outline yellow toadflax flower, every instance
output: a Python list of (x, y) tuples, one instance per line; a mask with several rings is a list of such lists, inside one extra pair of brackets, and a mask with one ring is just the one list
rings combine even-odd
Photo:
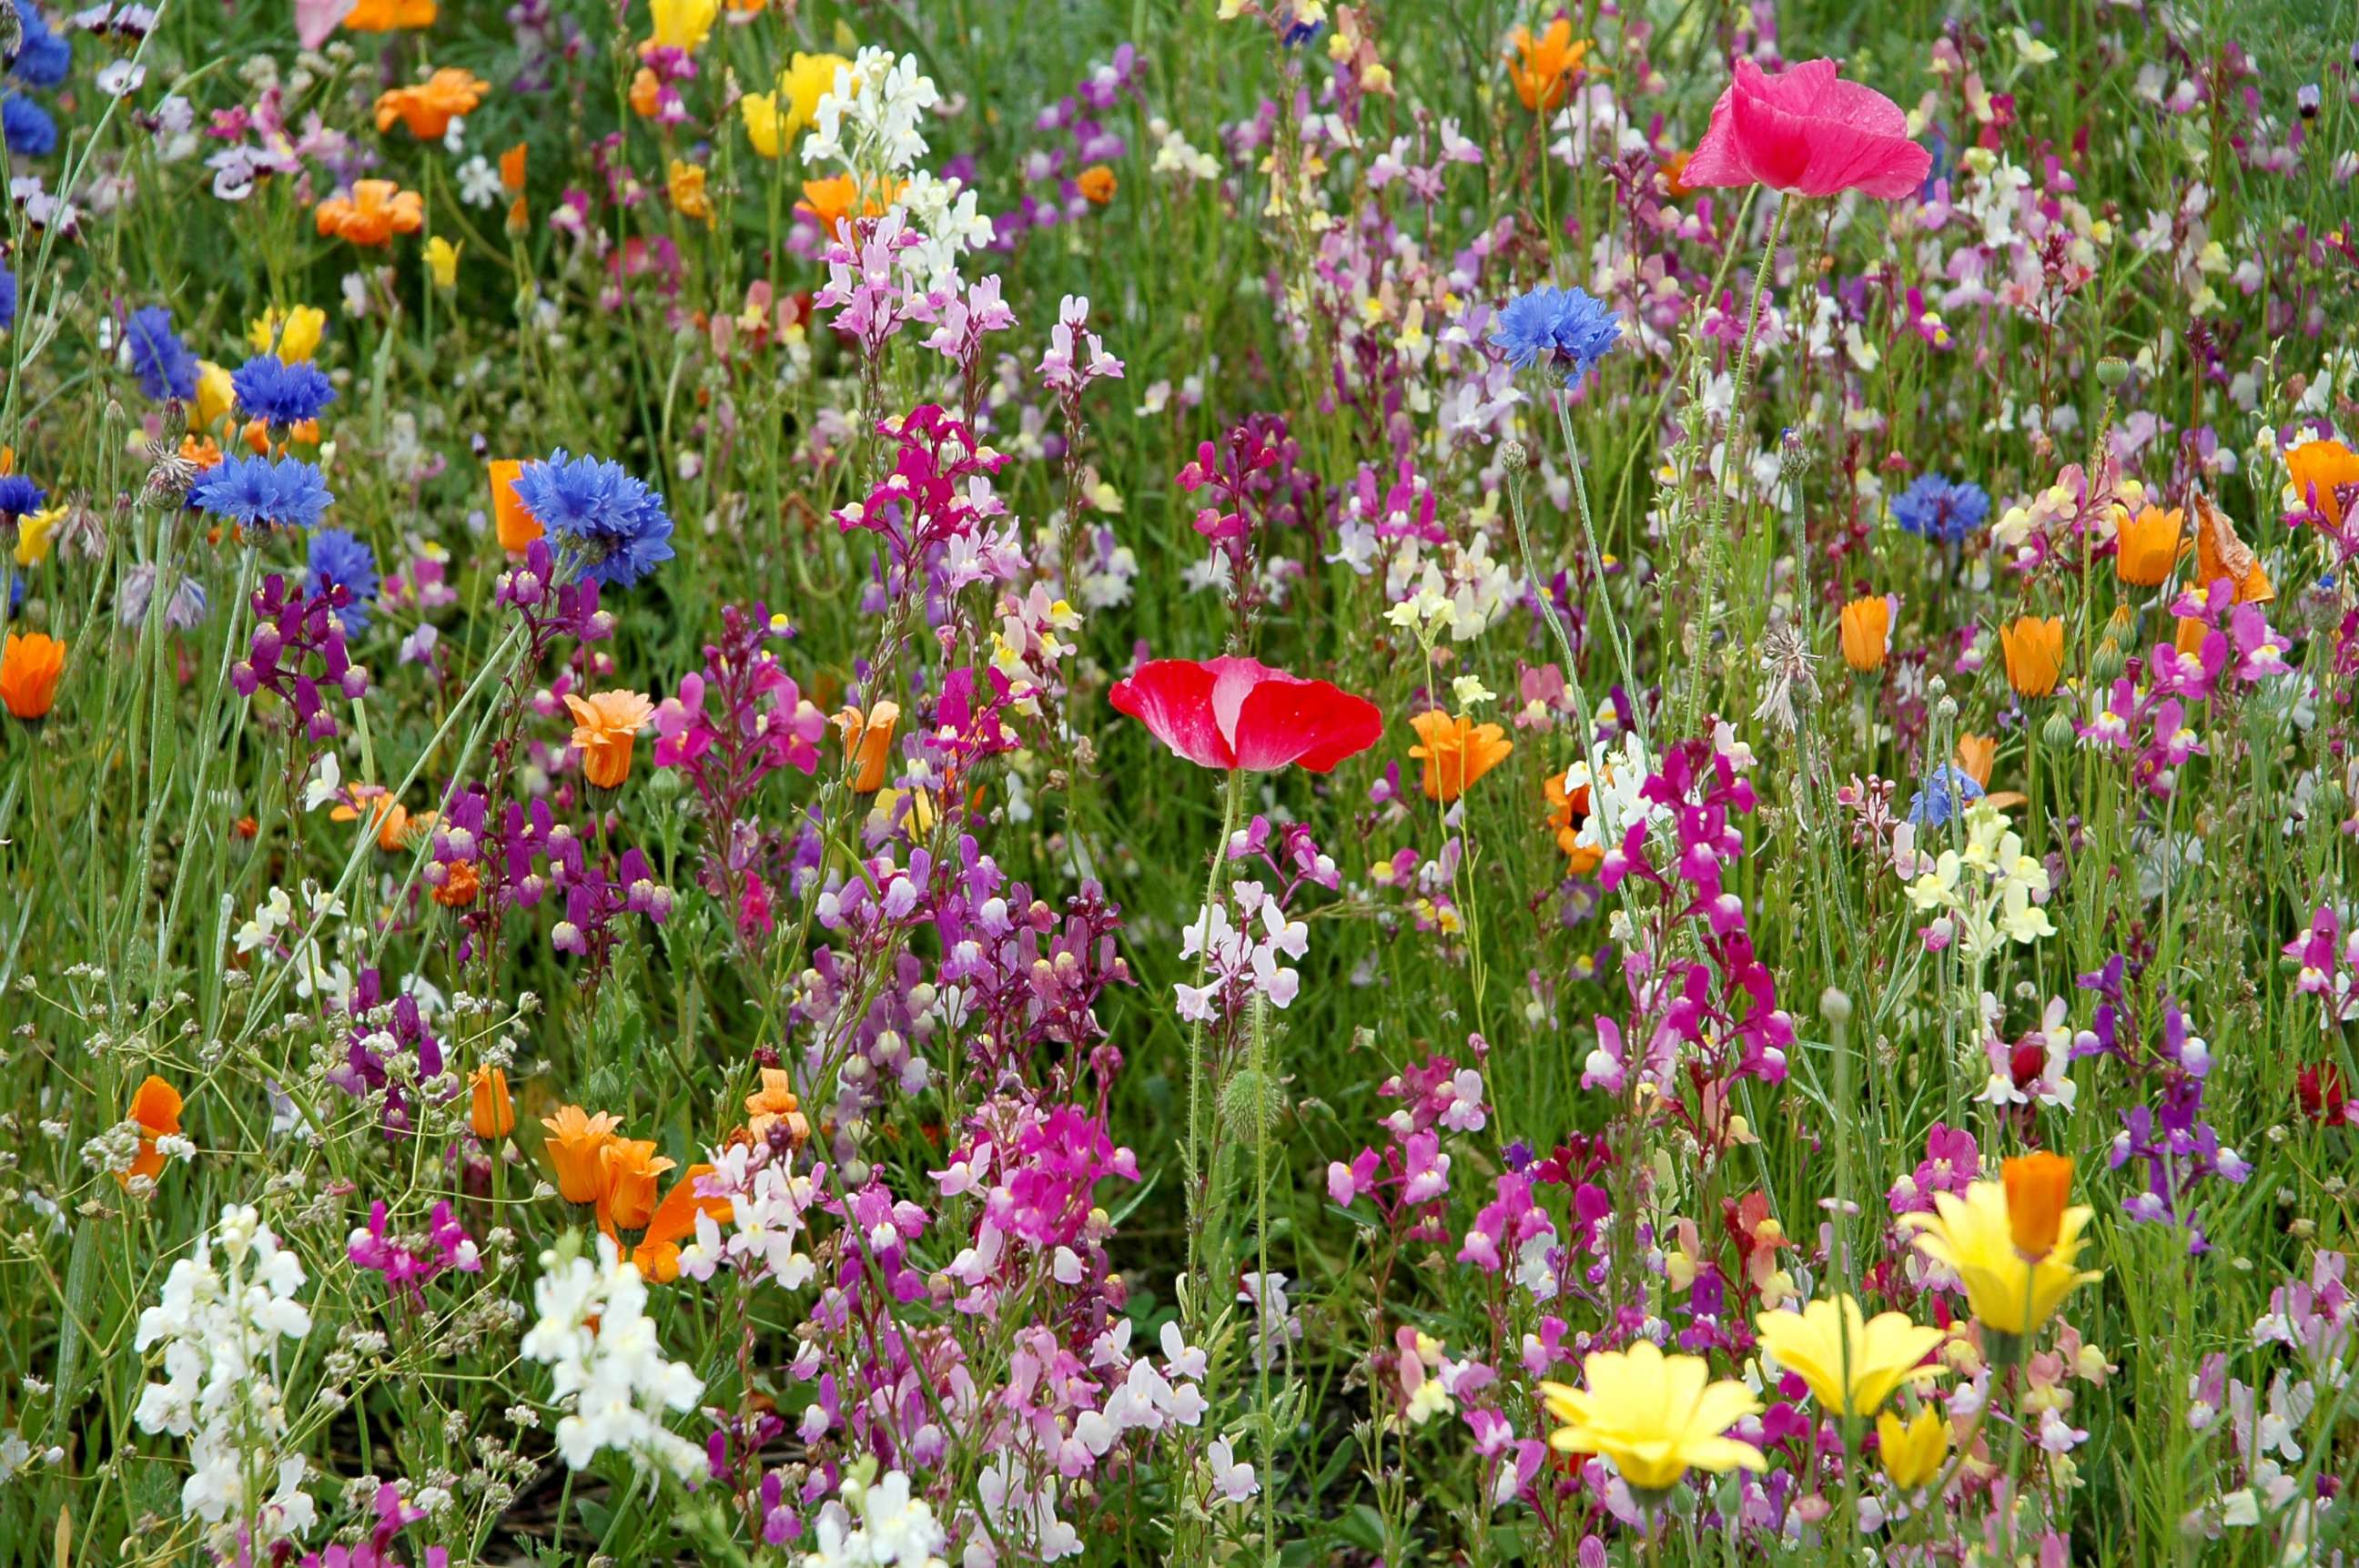
[(1583, 1389), (1545, 1382), (1540, 1387), (1549, 1414), (1567, 1423), (1552, 1433), (1549, 1446), (1563, 1454), (1594, 1454), (1610, 1460), (1642, 1506), (1653, 1507), (1692, 1468), (1718, 1474), (1738, 1467), (1764, 1471), (1767, 1461), (1756, 1446), (1723, 1435), (1738, 1421), (1763, 1409), (1745, 1386), (1734, 1380), (1711, 1381), (1707, 1361), (1687, 1355), (1666, 1356), (1651, 1342), (1638, 1341), (1626, 1352), (1594, 1352), (1583, 1359)]
[(640, 46), (642, 54), (659, 49), (671, 49), (692, 54), (707, 41), (719, 12), (719, 0), (650, 0), (651, 36)]
[(1834, 1301), (1810, 1302), (1799, 1312), (1765, 1312), (1756, 1319), (1762, 1344), (1781, 1366), (1802, 1377), (1823, 1408), (1832, 1414), (1866, 1416), (1877, 1411), (1898, 1388), (1941, 1376), (1947, 1368), (1924, 1359), (1946, 1336), (1944, 1330), (1919, 1325), (1903, 1313), (1889, 1311), (1864, 1322), (1858, 1300), (1846, 1294)]
[[(2065, 1208), (2056, 1214), (2052, 1246), (2035, 1262), (2017, 1247), (2006, 1184), (1985, 1180), (1971, 1184), (1963, 1199), (1945, 1192), (1935, 1195), (1938, 1213), (1903, 1215), (1899, 1225), (1918, 1233), (1914, 1243), (1922, 1255), (1955, 1273), (1967, 1293), (1971, 1310), (1988, 1334), (2018, 1339), (2043, 1324), (2074, 1287), (2101, 1279), (2102, 1273), (2073, 1267), (2092, 1210), (2084, 1204)], [(2010, 1365), (2020, 1345), (1994, 1345), (1993, 1361)]]

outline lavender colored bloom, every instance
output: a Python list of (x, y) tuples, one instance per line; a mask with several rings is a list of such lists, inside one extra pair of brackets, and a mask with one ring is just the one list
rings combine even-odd
[(1563, 371), (1567, 387), (1577, 387), (1618, 343), (1622, 326), (1609, 307), (1582, 289), (1540, 286), (1508, 302), (1500, 311), (1490, 340), (1517, 369), (1539, 366)]
[(515, 483), (516, 495), (572, 559), (583, 578), (609, 586), (629, 587), (675, 553), (669, 541), (674, 527), (660, 496), (614, 462), (585, 457), (574, 458), (560, 448), (547, 462), (527, 464)]
[(232, 456), (207, 472), (192, 486), (189, 497), (202, 511), (247, 527), (313, 527), (332, 498), (315, 466), (287, 457), (274, 461), (257, 456)]
[(25, 475), (15, 474), (0, 474), (0, 517), (13, 521), (19, 517), (38, 511), (46, 498), (46, 492)]
[(0, 98), (0, 136), (4, 136), (6, 148), (14, 156), (31, 158), (46, 157), (55, 150), (58, 132), (53, 121), (43, 108), (19, 93)]
[(335, 612), (344, 633), (356, 636), (367, 626), (379, 583), (373, 550), (347, 530), (331, 528), (313, 531), (309, 549), (305, 592), (315, 597), (337, 585), (346, 589), (350, 596), (349, 602)]
[(132, 313), (124, 325), (125, 352), (146, 396), (158, 400), (168, 398), (190, 399), (196, 394), (197, 362), (172, 330), (170, 311), (162, 306), (148, 306)]
[(231, 376), (240, 409), (274, 426), (288, 427), (315, 419), (337, 396), (325, 373), (309, 362), (288, 363), (273, 354), (259, 354), (250, 359)]
[(0, 267), (0, 331), (6, 331), (12, 326), (16, 313), (18, 288), (16, 278), (13, 271), (4, 267)]
[(1891, 506), (1892, 514), (1907, 532), (1941, 543), (1957, 544), (1983, 525), (1989, 514), (1991, 500), (1981, 487), (1968, 481), (1953, 485), (1936, 472), (1921, 475)]
[(15, 55), (8, 62), (7, 73), (27, 89), (50, 90), (63, 82), (72, 64), (71, 46), (67, 40), (51, 30), (38, 6), (25, 5), (18, 9), (22, 36)]
[(1966, 803), (1984, 796), (1984, 788), (1970, 774), (1955, 767), (1943, 764), (1928, 776), (1923, 786), (1913, 798), (1908, 814), (1911, 823), (1937, 828), (1946, 826)]

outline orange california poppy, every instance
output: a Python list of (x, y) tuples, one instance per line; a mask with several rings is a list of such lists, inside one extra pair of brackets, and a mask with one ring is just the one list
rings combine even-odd
[(1892, 605), (1889, 596), (1874, 594), (1845, 603), (1840, 613), (1840, 645), (1845, 662), (1855, 671), (1867, 674), (1882, 668), (1889, 653)]
[(592, 694), (587, 699), (569, 693), (564, 700), (576, 723), (571, 744), (583, 753), (583, 773), (592, 786), (602, 789), (616, 789), (629, 777), (636, 735), (649, 722), (655, 707), (643, 693), (616, 690)]
[(375, 123), (380, 134), (389, 130), (397, 121), (406, 125), (419, 140), (438, 140), (445, 136), (452, 121), (472, 113), (490, 89), (490, 83), (460, 68), (445, 68), (435, 71), (428, 81), (383, 93), (375, 102)]
[(658, 1177), (675, 1167), (675, 1160), (658, 1155), (656, 1141), (615, 1138), (604, 1144), (600, 1154), (605, 1187), (599, 1202), (599, 1216), (602, 1228), (640, 1229), (647, 1225), (656, 1208)]
[(899, 714), (898, 704), (888, 700), (874, 703), (864, 717), (857, 708), (848, 706), (832, 719), (841, 731), (846, 764), (858, 763), (853, 788), (857, 794), (874, 794), (884, 785), (892, 761), (891, 745)]
[(1517, 57), (1507, 64), (1508, 75), (1526, 111), (1536, 113), (1553, 112), (1565, 103), (1573, 76), (1582, 69), (1590, 40), (1572, 40), (1571, 21), (1561, 16), (1550, 22), (1536, 40), (1527, 27), (1517, 27), (1510, 38)]
[(522, 553), (546, 531), (538, 519), (532, 515), (514, 487), (524, 465), (519, 460), (495, 460), (488, 464), (495, 533), (502, 549), (514, 553)]
[(437, 18), (437, 0), (358, 0), (352, 11), (345, 16), (342, 25), (346, 30), (357, 32), (378, 32), (423, 29), (431, 27)]
[(805, 181), (802, 186), (803, 198), (795, 210), (814, 219), (828, 234), (836, 234), (840, 225), (857, 210), (859, 217), (880, 217), (897, 197), (905, 182), (896, 180), (881, 199), (872, 194), (864, 198), (854, 178), (848, 174), (825, 180)]
[(766, 1138), (772, 1125), (784, 1121), (793, 1140), (799, 1144), (808, 1138), (808, 1122), (799, 1108), (799, 1097), (791, 1091), (789, 1074), (781, 1069), (766, 1068), (760, 1071), (761, 1088), (744, 1102), (749, 1116), (748, 1130), (755, 1138)]
[[(462, 860), (450, 863), (442, 868), (442, 879), (433, 887), (431, 896), (436, 903), (445, 908), (459, 909), (470, 906), (480, 893), (480, 877), (473, 862)], [(429, 876), (432, 875), (433, 867), (429, 867)]]
[(394, 235), (415, 233), (423, 226), (422, 198), (414, 191), (402, 190), (392, 180), (366, 180), (356, 181), (348, 193), (336, 194), (321, 202), (315, 212), (316, 228), (321, 236), (342, 238), (361, 246), (387, 245)]
[(2056, 1247), (2064, 1214), (2070, 1203), (2074, 1160), (2044, 1150), (2003, 1160), (2002, 1172), (2011, 1236), (2017, 1248), (2027, 1259), (2037, 1261), (2047, 1257)]
[(2115, 568), (2117, 578), (2127, 585), (2149, 588), (2158, 586), (2169, 577), (2180, 552), (2184, 529), (2184, 510), (2147, 506), (2122, 525), (2116, 543)]
[(354, 786), (352, 791), (358, 804), (340, 804), (331, 810), (330, 818), (335, 821), (354, 821), (365, 810), (375, 831), (375, 843), (382, 853), (397, 853), (413, 842), (417, 834), (432, 824), (434, 813), (427, 812), (413, 816), (380, 786)]
[(666, 1193), (649, 1219), (644, 1235), (630, 1258), (644, 1279), (656, 1283), (669, 1283), (679, 1276), (680, 1243), (694, 1236), (698, 1214), (709, 1214), (719, 1223), (734, 1218), (734, 1203), (727, 1197), (701, 1197), (694, 1191), (699, 1179), (713, 1172), (712, 1165), (699, 1162), (685, 1169)]
[(1457, 800), (1476, 782), (1514, 750), (1497, 724), (1475, 724), (1464, 715), (1451, 716), (1431, 708), (1412, 717), (1411, 724), (1421, 743), (1409, 748), (1409, 757), (1424, 760), (1421, 787), (1425, 798), (1446, 803)]
[(150, 1073), (136, 1090), (127, 1119), (138, 1124), (145, 1135), (139, 1141), (133, 1165), (118, 1178), (125, 1183), (136, 1175), (156, 1180), (165, 1168), (166, 1159), (157, 1146), (157, 1139), (180, 1134), (184, 1100), (179, 1090), (164, 1078)]
[(2196, 587), (2208, 591), (2212, 583), (2226, 579), (2235, 584), (2237, 604), (2267, 602), (2276, 598), (2274, 587), (2254, 551), (2241, 541), (2230, 518), (2199, 488), (2190, 495), (2196, 516), (2195, 538), (2198, 570)]
[(560, 1193), (569, 1202), (578, 1203), (602, 1203), (607, 1180), (602, 1151), (614, 1140), (620, 1118), (606, 1112), (590, 1116), (578, 1105), (563, 1105), (554, 1116), (541, 1119), (548, 1135), (545, 1144), (557, 1176)]
[(1997, 744), (1996, 737), (1972, 734), (1960, 734), (1957, 744), (1958, 765), (1978, 783), (1987, 787), (1994, 770)]
[(1112, 169), (1102, 163), (1084, 169), (1076, 178), (1076, 187), (1086, 201), (1096, 205), (1104, 205), (1110, 202), (1116, 192), (1118, 182)]
[(1568, 791), (1569, 770), (1550, 777), (1544, 783), (1544, 793), (1549, 809), (1548, 823), (1555, 831), (1558, 846), (1568, 856), (1568, 875), (1584, 875), (1595, 869), (1603, 861), (1602, 848), (1579, 844), (1579, 834), (1591, 811), (1591, 791), (1586, 783)]
[(470, 1126), (478, 1138), (486, 1140), (504, 1138), (512, 1133), (516, 1121), (516, 1114), (505, 1071), (495, 1066), (477, 1069), (470, 1077), (471, 1103)]
[(1666, 195), (1672, 200), (1680, 200), (1693, 191), (1684, 181), (1683, 174), (1693, 156), (1692, 149), (1678, 149), (1665, 156), (1659, 169)]
[(66, 644), (41, 633), (18, 634), (11, 632), (0, 647), (0, 702), (13, 717), (30, 723), (45, 719), (52, 710), (66, 656)]
[(2314, 490), (2316, 509), (2327, 517), (2331, 525), (2339, 527), (2343, 514), (2337, 489), (2342, 486), (2359, 485), (2359, 456), (2338, 441), (2312, 440), (2285, 454), (2293, 485), (2304, 507), (2310, 506), (2310, 496)]
[(2060, 616), (2038, 617), (2025, 615), (2001, 628), (2001, 640), (2007, 678), (2016, 693), (2025, 697), (2043, 697), (2054, 691), (2063, 667), (2063, 626)]

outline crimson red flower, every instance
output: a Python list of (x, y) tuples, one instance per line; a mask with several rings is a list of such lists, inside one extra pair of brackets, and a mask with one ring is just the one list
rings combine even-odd
[(1109, 698), (1116, 710), (1141, 720), (1155, 736), (1181, 757), (1204, 768), (1270, 772), (1294, 764), (1321, 774), (1378, 742), (1384, 727), (1376, 705), (1322, 681), (1305, 680), (1245, 658), (1225, 657), (1205, 661), (1169, 659), (1149, 661), (1113, 688)]
[(1919, 189), (1930, 167), (1930, 155), (1908, 137), (1905, 114), (1892, 100), (1863, 85), (1840, 80), (1834, 61), (1818, 59), (1771, 76), (1748, 59), (1736, 61), (1733, 82), (1715, 105), (1707, 132), (1679, 177), (1690, 189), (1758, 184), (1810, 196), (1825, 196), (1854, 189), (1882, 200), (1896, 200)]
[(2358, 1125), (2339, 1066), (2332, 1063), (2307, 1067), (2298, 1075), (2297, 1094), (2303, 1112), (2311, 1119), (2326, 1126)]

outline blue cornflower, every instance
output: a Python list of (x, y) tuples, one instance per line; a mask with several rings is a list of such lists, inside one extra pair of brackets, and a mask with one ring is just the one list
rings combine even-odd
[(4, 138), (7, 150), (16, 157), (43, 158), (54, 151), (58, 140), (55, 124), (45, 110), (23, 95), (13, 93), (0, 99), (0, 138)]
[(1890, 507), (1893, 515), (1906, 531), (1938, 542), (1957, 544), (1984, 524), (1992, 505), (1987, 494), (1971, 481), (1952, 485), (1936, 472), (1920, 476)]
[(349, 635), (358, 635), (367, 626), (379, 583), (373, 550), (348, 531), (332, 528), (315, 530), (310, 537), (305, 586), (307, 594), (320, 595), (332, 584), (343, 586), (351, 594), (351, 602), (337, 612), (342, 627)]
[(1911, 823), (1937, 828), (1946, 826), (1966, 803), (1984, 796), (1984, 787), (1962, 768), (1944, 764), (1927, 777), (1924, 786), (1912, 799), (1908, 815)]
[(46, 497), (46, 492), (25, 475), (16, 474), (0, 474), (0, 516), (13, 519), (39, 510)]
[(172, 330), (170, 310), (163, 306), (148, 306), (132, 313), (124, 326), (125, 351), (146, 395), (153, 399), (189, 399), (195, 396), (198, 370), (197, 362)]
[(190, 491), (190, 500), (201, 510), (246, 527), (312, 528), (333, 498), (314, 465), (287, 457), (274, 461), (258, 456), (233, 456), (201, 475)]
[(6, 331), (12, 326), (16, 313), (18, 288), (16, 278), (13, 271), (5, 267), (0, 267), (0, 331)]
[(261, 354), (251, 358), (231, 376), (239, 408), (249, 417), (261, 419), (269, 425), (289, 427), (314, 419), (337, 396), (326, 374), (309, 362), (288, 363), (273, 354)]
[(1509, 302), (1500, 311), (1489, 341), (1505, 352), (1512, 365), (1520, 369), (1538, 365), (1563, 370), (1566, 387), (1577, 387), (1617, 344), (1623, 329), (1611, 309), (1582, 289), (1540, 286)]
[(8, 73), (27, 88), (46, 90), (60, 85), (71, 70), (71, 51), (68, 40), (52, 31), (38, 6), (25, 5), (18, 8), (22, 37), (16, 53), (8, 64)]
[(527, 463), (514, 484), (515, 494), (579, 567), (582, 577), (610, 586), (627, 587), (675, 554), (669, 541), (674, 527), (660, 496), (614, 462), (585, 457), (574, 459), (560, 448), (545, 463)]

